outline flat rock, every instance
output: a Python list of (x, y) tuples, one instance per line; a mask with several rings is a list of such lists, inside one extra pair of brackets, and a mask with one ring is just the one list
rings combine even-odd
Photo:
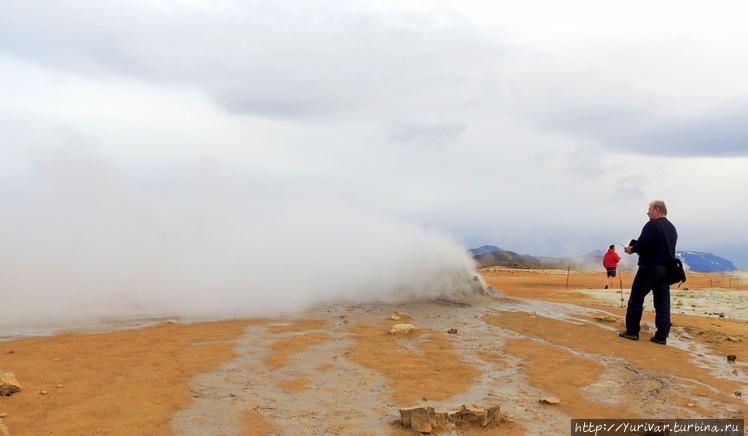
[(394, 320), (408, 320), (413, 318), (410, 314), (403, 312), (402, 312), (397, 311), (390, 315), (389, 319)]
[(22, 390), (20, 383), (17, 380), (13, 373), (8, 372), (4, 373), (0, 373), (0, 396), (9, 396)]
[(561, 402), (560, 399), (559, 399), (555, 397), (543, 397), (538, 400), (542, 403), (549, 404), (553, 405), (558, 404)]
[(395, 324), (389, 329), (388, 333), (391, 334), (401, 334), (408, 333), (416, 329), (416, 326), (412, 324)]
[(606, 315), (598, 315), (600, 316), (596, 316), (595, 319), (602, 322), (609, 322), (613, 323), (617, 321), (616, 319), (610, 316)]
[(415, 407), (417, 408), (400, 409), (401, 419), (402, 425), (412, 430), (423, 433), (431, 433), (434, 429), (434, 425), (436, 422), (434, 409), (431, 407)]

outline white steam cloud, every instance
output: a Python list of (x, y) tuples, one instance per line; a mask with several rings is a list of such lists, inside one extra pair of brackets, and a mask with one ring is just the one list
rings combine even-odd
[(266, 315), (299, 309), (320, 302), (395, 301), (414, 298), (448, 296), (471, 291), (480, 285), (473, 277), (474, 263), (462, 246), (449, 237), (406, 222), (388, 218), (298, 183), (255, 178), (206, 161), (184, 170), (162, 167), (137, 171), (119, 169), (96, 154), (67, 149), (59, 149), (32, 157), (28, 178), (5, 183), (1, 193), (0, 234), (5, 235), (0, 251), (0, 288), (4, 298), (0, 329), (54, 325), (116, 317), (168, 314), (189, 317), (224, 317)]

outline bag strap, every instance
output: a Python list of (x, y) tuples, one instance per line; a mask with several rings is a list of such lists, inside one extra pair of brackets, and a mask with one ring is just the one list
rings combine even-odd
[(664, 224), (661, 223), (659, 219), (655, 219), (655, 221), (658, 227), (663, 234), (665, 240), (668, 247), (668, 252), (670, 256), (673, 261), (676, 259), (674, 254), (674, 250), (670, 240), (667, 233), (664, 228)]

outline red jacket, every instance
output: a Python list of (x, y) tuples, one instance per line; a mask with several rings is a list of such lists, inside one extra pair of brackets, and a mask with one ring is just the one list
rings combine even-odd
[(603, 258), (603, 266), (607, 269), (612, 269), (617, 267), (617, 263), (621, 260), (621, 257), (616, 253), (614, 249), (609, 249), (606, 253)]

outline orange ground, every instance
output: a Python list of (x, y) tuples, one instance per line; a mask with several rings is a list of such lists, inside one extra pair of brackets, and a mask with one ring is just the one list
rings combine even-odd
[[(551, 417), (554, 410), (578, 417), (634, 417), (647, 407), (648, 396), (636, 392), (665, 392), (673, 405), (691, 410), (706, 418), (713, 415), (710, 404), (721, 403), (745, 411), (743, 400), (732, 395), (743, 388), (736, 382), (720, 378), (690, 362), (686, 350), (618, 339), (611, 331), (591, 323), (580, 325), (523, 312), (490, 310), (488, 315), (458, 320), (493, 330), (481, 344), (470, 343), (462, 333), (453, 335), (426, 327), (403, 338), (385, 334), (392, 322), (382, 316), (372, 323), (366, 304), (343, 309), (346, 314), (324, 319), (303, 319), (293, 323), (278, 324), (275, 320), (252, 320), (170, 325), (104, 334), (73, 334), (0, 342), (0, 370), (14, 372), (25, 389), (20, 393), (0, 400), (0, 413), (8, 413), (4, 421), (13, 435), (171, 435), (169, 420), (179, 410), (188, 407), (193, 399), (189, 383), (193, 376), (212, 370), (234, 358), (233, 342), (251, 325), (262, 326), (268, 336), (258, 363), (271, 374), (298, 363), (295, 357), (306, 350), (330, 346), (342, 337), (352, 343), (341, 352), (310, 364), (312, 371), (266, 383), (286, 392), (289, 405), (308, 392), (330, 393), (334, 401), (344, 405), (349, 401), (337, 390), (318, 386), (316, 378), (339, 370), (343, 360), (383, 378), (389, 391), (380, 401), (397, 407), (416, 404), (426, 399), (444, 401), (474, 389), (483, 372), (463, 355), (471, 350), (495, 372), (511, 371), (533, 388), (561, 398), (559, 406), (546, 406)], [(625, 309), (608, 307), (595, 299), (564, 291), (567, 276), (528, 271), (494, 269), (483, 273), (489, 284), (501, 290), (506, 296), (576, 304), (605, 310), (623, 316)], [(741, 360), (748, 358), (748, 322), (695, 316), (673, 315), (674, 325), (686, 328), (715, 355), (737, 354)], [(619, 404), (603, 404), (590, 395), (590, 388), (612, 378), (610, 364), (588, 356), (603, 356), (628, 362), (625, 375), (616, 375), (622, 382), (641, 383), (629, 391), (622, 390)], [(266, 407), (254, 406), (242, 409), (243, 434), (255, 436), (283, 434)], [(515, 407), (515, 423), (491, 430), (465, 429), (461, 435), (496, 434), (522, 434), (527, 424)], [(604, 278), (602, 273), (571, 273), (569, 288), (600, 288)], [(692, 290), (717, 285), (720, 275), (690, 275), (688, 285)], [(664, 375), (665, 380), (691, 380), (676, 386), (646, 380), (641, 371)], [(512, 401), (536, 408), (535, 413), (544, 413), (536, 398), (518, 397)], [(501, 328), (523, 337), (499, 341)], [(412, 434), (393, 424), (388, 431), (395, 435)], [(321, 419), (333, 419), (332, 411), (318, 410)], [(345, 434), (345, 416), (335, 425)], [(441, 316), (447, 317), (454, 308), (445, 305)], [(623, 282), (630, 285), (632, 274), (623, 273)], [(646, 312), (644, 320), (653, 320), (652, 312)]]

